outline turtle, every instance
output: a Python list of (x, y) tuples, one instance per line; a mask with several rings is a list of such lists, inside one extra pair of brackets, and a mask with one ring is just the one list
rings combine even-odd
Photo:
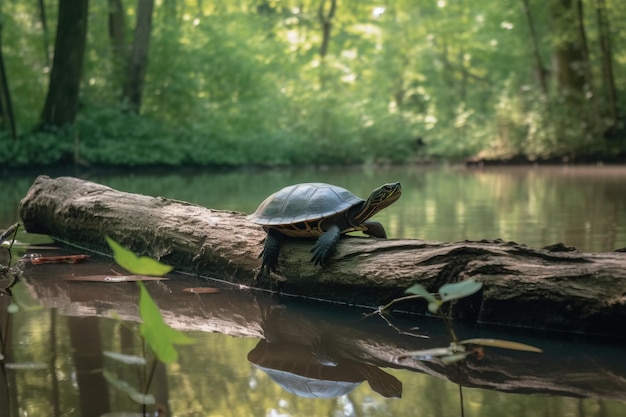
[(261, 271), (276, 271), (281, 244), (286, 237), (305, 238), (318, 238), (311, 251), (312, 255), (311, 261), (316, 265), (325, 265), (333, 253), (342, 234), (354, 231), (360, 231), (373, 237), (384, 238), (388, 237), (381, 223), (368, 220), (374, 215), (394, 202), (401, 196), (401, 186), (399, 182), (385, 184), (373, 190), (368, 199), (364, 201), (346, 189), (335, 185), (323, 183), (300, 183), (285, 187), (266, 198), (259, 206), (255, 212), (247, 217), (249, 221), (261, 225), (267, 233), (263, 250), (260, 255), (262, 262)]

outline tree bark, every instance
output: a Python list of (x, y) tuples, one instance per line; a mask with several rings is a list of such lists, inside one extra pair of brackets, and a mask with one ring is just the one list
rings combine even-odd
[(11, 137), (15, 140), (17, 136), (16, 129), (16, 124), (14, 115), (12, 102), (4, 60), (2, 49), (2, 24), (0, 21), (0, 128), (7, 128), (10, 133)]
[(608, 100), (611, 122), (609, 129), (614, 130), (618, 128), (619, 118), (617, 91), (615, 84), (615, 80), (613, 68), (613, 57), (611, 41), (609, 20), (606, 14), (606, 4), (605, 0), (596, 0), (596, 13), (598, 29), (598, 34), (600, 46), (603, 80), (605, 87), (606, 96), (608, 96)]
[(553, 53), (553, 70), (558, 88), (565, 98), (572, 102), (577, 103), (582, 95), (586, 84), (584, 51), (585, 47), (582, 44), (580, 36), (580, 25), (578, 21), (578, 13), (573, 0), (553, 0), (551, 11), (552, 19), (554, 27), (554, 35), (558, 40)]
[(534, 61), (535, 71), (542, 92), (546, 97), (548, 93), (548, 87), (547, 76), (548, 72), (543, 62), (539, 49), (539, 43), (535, 28), (534, 20), (530, 11), (529, 0), (521, 0), (528, 25), (532, 48), (532, 52)]
[(154, 6), (154, 0), (138, 0), (137, 17), (132, 48), (129, 62), (128, 71), (123, 93), (124, 100), (128, 102), (134, 112), (139, 113), (141, 107), (144, 81), (148, 63), (148, 55), (152, 23), (152, 17)]
[(42, 27), (43, 41), (44, 60), (46, 67), (50, 66), (49, 40), (49, 34), (45, 7), (44, 0), (38, 0), (39, 15)]
[(129, 56), (125, 37), (126, 33), (125, 15), (122, 0), (109, 0), (108, 26), (109, 32), (109, 38), (111, 45), (113, 67), (116, 85), (121, 85), (124, 79), (124, 70), (128, 61)]
[(336, 0), (330, 0), (330, 6), (328, 12), (325, 11), (326, 0), (322, 0), (319, 7), (318, 12), (318, 17), (322, 27), (322, 44), (321, 42), (319, 53), (322, 60), (324, 59), (327, 53), (330, 40), (331, 31), (332, 25), (332, 21), (334, 17), (336, 10), (337, 5)]
[(87, 24), (88, 0), (59, 0), (59, 13), (55, 43), (55, 52), (51, 71), (49, 88), (41, 118), (41, 125), (46, 126), (62, 126), (74, 122), (78, 111), (80, 85), (82, 74), (85, 48), (86, 42)]
[[(444, 284), (472, 278), (483, 283), (481, 292), (451, 305), (451, 316), (474, 322), (528, 327), (552, 330), (614, 335), (624, 333), (615, 326), (626, 321), (626, 252), (582, 253), (559, 244), (543, 249), (534, 249), (514, 242), (492, 241), (437, 242), (412, 239), (343, 238), (331, 262), (321, 269), (310, 262), (311, 241), (288, 240), (281, 251), (278, 274), (272, 277), (258, 276), (264, 231), (258, 226), (247, 221), (243, 213), (213, 210), (184, 202), (121, 192), (102, 185), (69, 177), (51, 178), (40, 175), (20, 204), (20, 214), (27, 231), (47, 234), (57, 239), (93, 250), (108, 251), (103, 236), (108, 235), (136, 253), (149, 256), (182, 270), (239, 284), (276, 288), (288, 293), (363, 305), (378, 306), (403, 295), (405, 289), (418, 282), (433, 292)], [(425, 311), (425, 302), (414, 301), (399, 306), (406, 310)]]

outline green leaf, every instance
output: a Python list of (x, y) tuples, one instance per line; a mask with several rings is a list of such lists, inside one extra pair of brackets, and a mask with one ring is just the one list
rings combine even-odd
[(442, 302), (463, 298), (473, 294), (480, 290), (482, 287), (482, 283), (472, 279), (450, 284), (446, 284), (439, 288), (439, 292)]
[(173, 329), (164, 322), (160, 310), (149, 294), (142, 281), (137, 282), (140, 289), (139, 311), (142, 322), (140, 326), (140, 333), (159, 361), (166, 363), (172, 363), (177, 361), (178, 355), (174, 345), (190, 344), (194, 342), (183, 333)]
[(441, 306), (442, 302), (429, 292), (420, 284), (415, 284), (404, 291), (407, 293), (412, 294), (420, 296), (424, 298), (428, 301), (428, 308), (431, 313), (436, 314)]
[(405, 289), (405, 293), (407, 293), (421, 296), (427, 300), (430, 303), (438, 301), (435, 296), (426, 290), (422, 285), (418, 284), (414, 284), (406, 290)]
[(113, 252), (114, 260), (121, 266), (133, 274), (140, 275), (162, 276), (173, 270), (173, 266), (166, 265), (148, 257), (143, 256), (139, 257), (132, 252), (122, 246), (108, 236), (105, 236), (106, 241)]
[(442, 301), (437, 299), (428, 303), (428, 309), (431, 313), (436, 314), (437, 314), (442, 304)]
[(535, 352), (540, 353), (544, 351), (539, 348), (529, 345), (524, 344), (517, 342), (512, 341), (495, 339), (485, 338), (474, 338), (461, 341), (460, 344), (478, 344), (476, 345), (495, 347), (514, 350), (523, 351)]

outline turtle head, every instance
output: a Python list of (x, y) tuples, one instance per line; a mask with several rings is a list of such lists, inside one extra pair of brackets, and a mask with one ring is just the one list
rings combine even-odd
[(359, 213), (356, 213), (355, 220), (362, 222), (374, 216), (376, 213), (392, 204), (400, 198), (402, 190), (401, 186), (399, 182), (383, 184), (382, 186), (373, 190), (367, 201), (363, 205)]

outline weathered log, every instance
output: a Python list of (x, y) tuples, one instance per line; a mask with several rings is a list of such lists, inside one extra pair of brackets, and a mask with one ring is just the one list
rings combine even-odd
[[(27, 231), (47, 234), (61, 241), (98, 251), (108, 251), (103, 236), (108, 235), (135, 252), (158, 259), (179, 269), (236, 283), (263, 287), (280, 285), (283, 292), (344, 302), (376, 306), (402, 295), (405, 289), (418, 282), (434, 292), (443, 284), (470, 278), (483, 282), (483, 291), (453, 304), (452, 315), (481, 323), (512, 325), (551, 330), (613, 335), (623, 338), (626, 319), (626, 252), (582, 253), (562, 245), (539, 249), (504, 241), (455, 242), (449, 243), (409, 239), (343, 238), (330, 264), (322, 268), (309, 263), (311, 242), (290, 240), (283, 247), (279, 261), (281, 270), (271, 279), (255, 278), (260, 266), (261, 243), (265, 235), (260, 227), (247, 221), (243, 213), (213, 210), (185, 202), (121, 192), (99, 184), (69, 177), (52, 178), (40, 176), (20, 203), (20, 214)], [(405, 309), (424, 308), (424, 303), (414, 302)]]

